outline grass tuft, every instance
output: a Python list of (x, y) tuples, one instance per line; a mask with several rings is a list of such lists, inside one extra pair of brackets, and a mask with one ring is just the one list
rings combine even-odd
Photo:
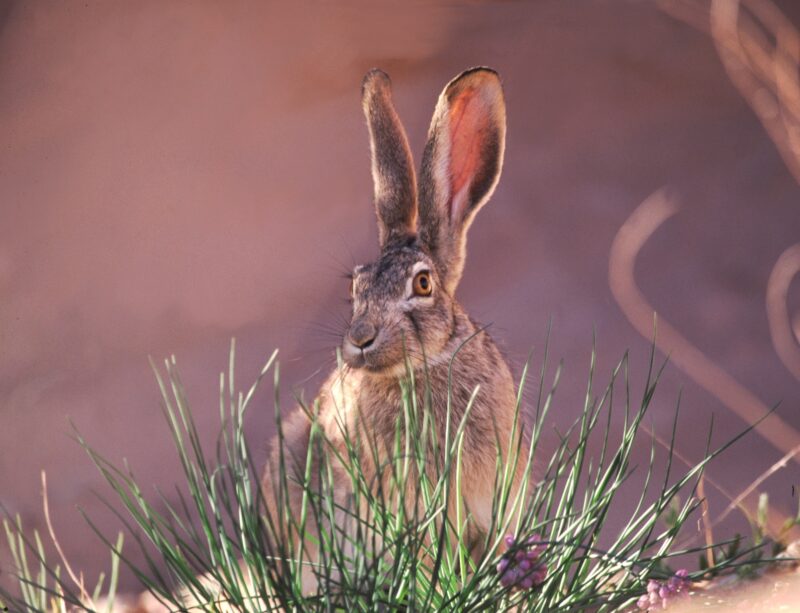
[[(120, 561), (132, 571), (152, 595), (170, 610), (247, 611), (294, 610), (380, 610), (495, 611), (516, 608), (527, 611), (613, 611), (633, 606), (652, 580), (667, 581), (688, 553), (713, 562), (688, 575), (687, 582), (764, 563), (761, 540), (746, 548), (739, 539), (695, 548), (677, 549), (676, 538), (701, 504), (696, 491), (707, 465), (746, 433), (707, 453), (701, 462), (680, 473), (672, 463), (679, 404), (676, 409), (663, 478), (658, 480), (654, 440), (646, 467), (633, 465), (633, 455), (663, 367), (656, 368), (651, 354), (640, 399), (631, 398), (628, 354), (617, 364), (605, 386), (597, 387), (593, 350), (583, 409), (547, 456), (540, 444), (561, 373), (561, 364), (548, 382), (547, 356), (537, 378), (528, 454), (520, 444), (504, 462), (498, 452), (493, 507), (495, 520), (478, 553), (467, 546), (469, 520), (458, 497), (469, 405), (459, 423), (446, 422), (440, 434), (425, 405), (418, 405), (415, 387), (427, 384), (423, 374), (408, 370), (400, 383), (403, 401), (389, 455), (378, 453), (378, 442), (356, 440), (343, 423), (345, 448), (333, 446), (318, 423), (318, 405), (301, 405), (312, 423), (310, 443), (304, 457), (289, 457), (280, 407), (279, 362), (274, 351), (251, 387), (238, 392), (234, 385), (235, 347), (232, 343), (228, 372), (220, 375), (220, 429), (213, 449), (202, 445), (173, 356), (154, 371), (162, 398), (164, 414), (185, 480), (175, 497), (145, 495), (129, 466), (117, 467), (99, 455), (79, 433), (76, 437), (114, 492), (116, 504), (108, 504), (144, 555), (144, 565), (136, 565), (122, 549), (121, 538), (112, 542), (87, 519), (113, 555), (108, 587), (100, 583), (90, 596), (48, 561), (38, 533), (28, 540), (19, 521), (4, 521), (19, 584), (18, 595), (0, 591), (0, 600), (13, 611), (66, 611), (72, 606), (103, 611), (114, 599)], [(277, 512), (269, 512), (260, 485), (260, 473), (243, 430), (256, 390), (271, 372), (281, 464)], [(367, 449), (383, 478), (376, 484), (366, 479), (359, 450)], [(520, 381), (515, 429), (522, 433), (522, 392), (532, 373), (526, 364)], [(525, 464), (524, 487), (512, 493), (513, 465)], [(300, 487), (301, 507), (288, 508), (289, 489)], [(641, 494), (634, 501), (621, 499), (633, 481)], [(345, 474), (348, 495), (343, 497), (336, 472)], [(304, 591), (303, 577), (314, 576), (316, 588)], [(297, 479), (289, 463), (304, 467)], [(445, 511), (456, 505), (455, 522)], [(308, 544), (313, 544), (320, 554), (312, 558)]]

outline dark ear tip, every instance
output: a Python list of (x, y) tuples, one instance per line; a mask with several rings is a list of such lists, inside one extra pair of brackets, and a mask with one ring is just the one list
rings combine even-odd
[(497, 71), (490, 67), (484, 66), (476, 66), (468, 69), (462, 72), (457, 78), (459, 78), (471, 74), (478, 74), (482, 73), (488, 76), (492, 75), (498, 79), (500, 79), (500, 75)]
[(502, 85), (500, 76), (498, 72), (491, 68), (483, 66), (478, 66), (466, 70), (451, 80), (446, 87), (446, 91), (460, 90), (463, 86), (480, 86), (499, 89), (502, 93)]
[(374, 68), (367, 72), (362, 82), (362, 97), (366, 97), (367, 95), (380, 90), (391, 90), (391, 81), (387, 73), (378, 68)]

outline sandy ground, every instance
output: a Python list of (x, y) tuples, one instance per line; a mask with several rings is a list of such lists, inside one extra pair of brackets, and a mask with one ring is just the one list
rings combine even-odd
[[(81, 507), (111, 534), (118, 525), (94, 495), (110, 493), (71, 435), (70, 421), (101, 452), (117, 463), (127, 457), (141, 484), (170, 490), (178, 472), (146, 357), (177, 354), (203, 436), (211, 442), (216, 426), (217, 372), (225, 367), (230, 337), (239, 342), (239, 383), (250, 382), (272, 349), (280, 346), (287, 409), (293, 385), (312, 393), (331, 357), (348, 287), (341, 274), (377, 253), (366, 134), (359, 101), (360, 78), (372, 65), (387, 69), (394, 81), (396, 103), (418, 159), (435, 100), (445, 82), (465, 68), (483, 63), (501, 71), (507, 94), (509, 133), (504, 174), (495, 196), (473, 225), (460, 299), (477, 319), (488, 322), (518, 371), (531, 349), (538, 369), (548, 322), (552, 321), (552, 353), (566, 364), (553, 422), (564, 426), (581, 408), (594, 332), (602, 374), (630, 348), (634, 391), (641, 390), (650, 341), (638, 334), (612, 296), (608, 281), (610, 247), (623, 222), (655, 191), (668, 185), (682, 207), (644, 246), (635, 264), (636, 279), (646, 299), (699, 350), (765, 406), (781, 402), (777, 412), (788, 425), (800, 429), (798, 384), (772, 347), (765, 307), (766, 282), (777, 260), (800, 237), (800, 190), (749, 107), (732, 86), (708, 37), (643, 2), (360, 3), (189, 3), (5, 2), (0, 3), (0, 475), (0, 502), (31, 527), (43, 528), (38, 472), (47, 470), (55, 528), (73, 564), (92, 577), (107, 565), (106, 552), (75, 509)], [(666, 437), (679, 391), (683, 390), (678, 446), (687, 459), (700, 458), (712, 414), (717, 444), (744, 428), (745, 422), (678, 367), (668, 366), (653, 409), (651, 427)], [(709, 470), (714, 481), (735, 495), (783, 455), (764, 438), (754, 434)], [(791, 464), (763, 484), (777, 513), (797, 512), (798, 464)], [(270, 430), (270, 391), (264, 390), (248, 425), (253, 441), (266, 440)], [(787, 295), (790, 314), (800, 307), (797, 283)], [(709, 486), (713, 514), (724, 509), (724, 500)], [(716, 534), (721, 539), (741, 524), (726, 524)], [(0, 565), (7, 570), (8, 552), (0, 545)], [(137, 583), (125, 573), (122, 586), (132, 590)]]
[(669, 610), (675, 613), (699, 613), (703, 611), (748, 611), (752, 613), (770, 613), (785, 612), (790, 613), (797, 610), (797, 606), (800, 601), (800, 575), (796, 571), (788, 573), (771, 573), (759, 580), (743, 583), (733, 581), (725, 585), (725, 581), (705, 591), (698, 589), (692, 591), (689, 598), (683, 598), (670, 606)]

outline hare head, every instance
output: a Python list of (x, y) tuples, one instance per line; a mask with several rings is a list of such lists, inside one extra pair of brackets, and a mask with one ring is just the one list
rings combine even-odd
[(396, 374), (404, 370), (405, 355), (410, 358), (415, 368), (446, 356), (456, 333), (456, 314), (461, 311), (453, 296), (463, 271), (467, 231), (479, 209), (488, 201), (500, 177), (505, 141), (505, 104), (498, 74), (487, 68), (473, 68), (453, 79), (444, 89), (436, 106), (423, 155), (419, 181), (416, 175), (407, 137), (393, 106), (389, 76), (379, 70), (370, 71), (363, 80), (362, 99), (370, 136), (374, 196), (381, 253), (376, 261), (354, 268), (351, 287), (352, 317), (344, 337), (342, 351), (346, 365), (373, 373)]

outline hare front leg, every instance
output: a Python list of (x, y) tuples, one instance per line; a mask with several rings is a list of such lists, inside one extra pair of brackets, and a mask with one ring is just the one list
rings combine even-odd
[[(262, 477), (261, 486), (266, 506), (266, 519), (269, 536), (269, 551), (281, 575), (288, 576), (291, 571), (291, 559), (299, 557), (302, 563), (302, 590), (305, 595), (316, 590), (317, 580), (313, 565), (318, 563), (319, 555), (317, 523), (312, 514), (307, 513), (310, 502), (308, 496), (310, 492), (318, 492), (321, 467), (319, 453), (308, 454), (312, 424), (302, 410), (296, 409), (283, 426), (281, 432), (273, 438), (270, 455)], [(311, 483), (305, 484), (307, 475)]]

